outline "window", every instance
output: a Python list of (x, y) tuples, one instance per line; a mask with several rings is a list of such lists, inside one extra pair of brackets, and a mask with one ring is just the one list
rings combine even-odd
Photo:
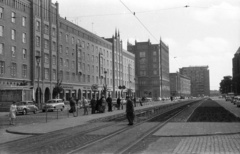
[(96, 82), (98, 85), (98, 77), (96, 77)]
[(60, 58), (60, 66), (63, 67), (63, 58)]
[(146, 76), (146, 71), (140, 71), (140, 76)]
[(92, 55), (92, 63), (94, 63), (94, 55)]
[(78, 51), (78, 58), (81, 58), (81, 53), (82, 53), (80, 48)]
[(38, 36), (36, 36), (36, 46), (39, 47), (40, 47), (40, 37)]
[(72, 69), (74, 69), (75, 63), (75, 61), (72, 61)]
[(45, 24), (44, 29), (45, 34), (48, 34), (49, 32), (49, 26)]
[(153, 51), (153, 56), (156, 56), (157, 54), (157, 52), (155, 51)]
[(94, 65), (92, 65), (92, 71), (90, 72), (94, 73)]
[(44, 54), (44, 61), (47, 65), (49, 62), (49, 54)]
[(57, 56), (53, 55), (52, 62), (53, 65), (56, 65), (56, 57)]
[(59, 46), (60, 53), (62, 53), (63, 52), (62, 47), (62, 45)]
[(0, 17), (2, 20), (3, 16), (3, 9), (4, 8), (0, 7)]
[(70, 60), (66, 59), (66, 67), (69, 68), (69, 61)]
[(85, 79), (85, 74), (83, 74), (83, 82), (87, 81)]
[(3, 55), (4, 51), (4, 44), (2, 43), (0, 43), (0, 55)]
[(23, 33), (22, 36), (22, 42), (25, 43), (26, 43), (26, 33)]
[(4, 74), (5, 72), (5, 62), (4, 61), (0, 61), (0, 75)]
[(22, 67), (22, 77), (25, 78), (27, 77), (27, 65), (23, 64)]
[(53, 27), (52, 30), (52, 36), (55, 37), (56, 35), (56, 28)]
[(72, 37), (72, 44), (74, 44), (74, 37)]
[(23, 58), (24, 59), (28, 58), (27, 57), (27, 50), (25, 49), (22, 50)]
[(40, 31), (40, 21), (36, 21), (36, 30), (39, 31)]
[(52, 79), (55, 80), (56, 80), (56, 71), (57, 70), (53, 69), (52, 74)]
[(49, 69), (47, 68), (44, 69), (44, 73), (45, 77), (44, 75), (45, 79), (49, 79)]
[(75, 81), (75, 73), (72, 73), (72, 81)]
[(26, 25), (26, 17), (22, 17), (22, 26), (25, 27)]
[(66, 49), (66, 55), (69, 55), (69, 50), (67, 46)]
[(68, 40), (69, 38), (67, 34), (66, 33), (66, 41), (68, 44)]
[(3, 26), (0, 26), (0, 36), (3, 36), (3, 28), (4, 30)]
[(16, 30), (11, 30), (11, 39), (14, 40), (15, 40), (16, 34)]
[(88, 63), (87, 71), (90, 73), (90, 65)]
[(12, 46), (12, 50), (11, 48), (12, 52), (12, 57), (15, 57), (16, 55), (16, 46)]
[(85, 46), (85, 41), (84, 42), (83, 40), (81, 45), (83, 49)]
[(88, 82), (90, 82), (90, 75), (88, 75)]
[(56, 43), (57, 42), (53, 42), (52, 45), (52, 51), (55, 51)]
[(11, 22), (14, 23), (16, 22), (16, 14), (17, 13), (13, 12), (11, 14)]
[(59, 37), (60, 42), (62, 39), (62, 32), (60, 32)]
[(10, 69), (11, 75), (12, 77), (16, 77), (17, 69), (17, 64), (16, 63), (12, 63)]
[(49, 42), (46, 38), (44, 41), (44, 47), (45, 49), (49, 49)]
[(145, 57), (146, 55), (145, 54), (147, 53), (143, 52), (140, 52), (139, 56), (141, 57)]
[(153, 64), (153, 68), (157, 68), (158, 65), (157, 64)]
[(142, 58), (139, 60), (140, 64), (145, 64), (146, 62), (146, 58)]

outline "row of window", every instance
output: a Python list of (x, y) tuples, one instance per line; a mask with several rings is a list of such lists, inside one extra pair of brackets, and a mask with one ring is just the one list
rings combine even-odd
[[(140, 76), (147, 76), (147, 71), (145, 70), (140, 70), (139, 73)], [(158, 75), (158, 71), (157, 70), (153, 70), (152, 74), (154, 75)]]
[[(17, 55), (17, 50), (16, 46), (11, 46), (11, 55), (12, 57), (16, 57)], [(5, 49), (3, 48), (5, 48), (3, 43), (0, 43), (0, 55), (4, 55), (5, 53)], [(22, 52), (22, 58), (25, 59), (27, 58), (27, 49), (24, 49), (23, 47)]]
[[(16, 17), (16, 13), (15, 12), (11, 12), (11, 21), (12, 23), (16, 23), (16, 19), (20, 17)], [(26, 22), (27, 18), (25, 17), (21, 17), (21, 22), (23, 27), (26, 27)], [(0, 19), (3, 19), (4, 17), (4, 8), (0, 7)]]
[[(11, 77), (16, 77), (17, 75), (17, 64), (15, 63), (11, 63), (10, 67), (10, 71)], [(0, 75), (1, 75), (5, 74), (5, 70), (6, 68), (5, 63), (4, 61), (0, 61)], [(28, 73), (27, 66), (26, 64), (22, 64), (22, 77), (25, 78), (27, 77), (27, 71)]]
[[(11, 32), (11, 39), (15, 41), (16, 39), (16, 33), (17, 33), (15, 29), (12, 29)], [(3, 37), (4, 35), (4, 26), (0, 25), (0, 37)], [(22, 43), (26, 43), (27, 39), (26, 41), (27, 38), (25, 37), (27, 37), (26, 34), (27, 33), (22, 33)]]
[[(146, 57), (146, 52), (145, 51), (141, 51), (140, 53), (139, 51), (139, 57)], [(152, 54), (153, 56), (157, 56), (157, 51), (153, 51)]]

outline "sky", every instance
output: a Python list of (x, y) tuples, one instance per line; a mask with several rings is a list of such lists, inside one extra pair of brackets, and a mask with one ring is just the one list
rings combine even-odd
[[(115, 29), (119, 30), (121, 38), (123, 42), (123, 48), (127, 50), (127, 40), (134, 45), (135, 41), (144, 42), (149, 40), (153, 44), (159, 43), (160, 39), (169, 46), (170, 60), (170, 74), (180, 70), (178, 68), (193, 66), (208, 66), (210, 74), (210, 90), (219, 90), (219, 84), (223, 78), (223, 76), (232, 75), (232, 59), (240, 46), (240, 0), (58, 0), (60, 13), (60, 17), (65, 17), (70, 21), (91, 32), (101, 37), (108, 38), (115, 34)], [(52, 0), (53, 4), (57, 1)]]

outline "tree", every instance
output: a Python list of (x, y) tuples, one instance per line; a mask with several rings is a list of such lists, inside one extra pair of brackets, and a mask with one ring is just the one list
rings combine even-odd
[(220, 83), (220, 87), (219, 91), (223, 94), (228, 94), (226, 93), (232, 92), (232, 77), (230, 76), (225, 76), (224, 78)]
[(63, 90), (62, 84), (62, 80), (60, 81), (59, 79), (56, 84), (55, 85), (55, 86), (53, 90), (53, 98), (59, 97), (59, 95)]

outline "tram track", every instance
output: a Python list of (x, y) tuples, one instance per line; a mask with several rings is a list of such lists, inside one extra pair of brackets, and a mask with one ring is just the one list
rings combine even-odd
[[(91, 123), (84, 126), (79, 126), (49, 133), (42, 135), (34, 136), (4, 144), (0, 144), (0, 151), (8, 151), (11, 153), (70, 153), (77, 153), (83, 149), (85, 149), (93, 145), (104, 141), (120, 134), (124, 132), (139, 126), (144, 123), (159, 116), (169, 113), (175, 109), (179, 108), (181, 106), (186, 106), (195, 102), (188, 102), (184, 103), (181, 103), (171, 106), (155, 109), (157, 110), (151, 109), (145, 111), (141, 111), (136, 117), (137, 121), (134, 126), (129, 127), (125, 125), (122, 127), (121, 122), (125, 121), (125, 117), (118, 117), (118, 119), (112, 119), (107, 122), (95, 123)], [(89, 133), (103, 129), (111, 129), (116, 126), (120, 127), (115, 130), (104, 135), (89, 135)], [(123, 149), (118, 152), (123, 154), (126, 150)], [(145, 116), (148, 118), (141, 118)]]
[(153, 116), (149, 118), (148, 119), (135, 124), (133, 127), (127, 127), (120, 130), (99, 140), (97, 140), (91, 143), (89, 143), (83, 146), (77, 148), (68, 152), (67, 154), (80, 153), (81, 153), (81, 151), (92, 146), (93, 145), (108, 139), (112, 137), (122, 133), (128, 130), (133, 129), (140, 126), (145, 123), (149, 121), (154, 120), (156, 117), (163, 116), (162, 118), (164, 118), (166, 116), (170, 116), (170, 118), (168, 118), (163, 122), (159, 123), (157, 126), (153, 127), (150, 131), (145, 133), (146, 134), (142, 134), (140, 138), (131, 144), (128, 145), (120, 148), (118, 151), (114, 152), (115, 153), (126, 153), (129, 149), (148, 136), (168, 123), (171, 119), (175, 117), (179, 114), (182, 113), (189, 104), (193, 103), (195, 102), (190, 102), (192, 103), (187, 103), (184, 105), (179, 107), (178, 105), (176, 108), (172, 108), (165, 111), (160, 114)]

